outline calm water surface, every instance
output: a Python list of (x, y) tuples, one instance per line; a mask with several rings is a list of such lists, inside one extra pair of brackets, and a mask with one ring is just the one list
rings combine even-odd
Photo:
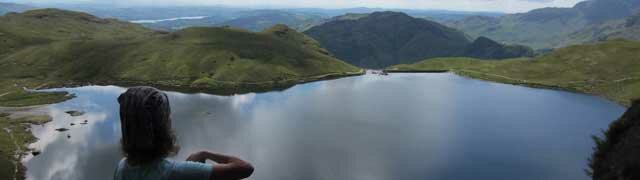
[[(393, 74), (389, 76), (368, 75), (299, 85), (285, 91), (231, 96), (169, 92), (173, 113), (173, 124), (182, 150), (174, 159), (183, 160), (193, 151), (207, 149), (237, 155), (254, 163), (256, 170), (252, 180), (361, 180), (422, 179), (447, 180), (476, 179), (587, 180), (584, 170), (593, 145), (589, 135), (596, 134), (624, 112), (624, 107), (597, 97), (557, 91), (527, 88), (468, 79), (447, 73), (439, 74)], [(115, 166), (121, 157), (119, 149), (120, 129), (116, 97), (126, 89), (112, 86), (91, 86), (77, 88), (63, 89), (76, 94), (78, 98), (48, 107), (54, 121), (43, 126), (33, 126), (33, 132), (40, 140), (31, 146), (42, 151), (41, 155), (24, 159), (29, 179), (58, 179), (65, 180), (88, 179), (111, 179)], [(88, 113), (79, 117), (71, 117), (63, 112), (68, 110), (80, 110)], [(53, 130), (61, 127), (72, 129), (63, 133)], [(88, 125), (77, 125), (87, 119)]]

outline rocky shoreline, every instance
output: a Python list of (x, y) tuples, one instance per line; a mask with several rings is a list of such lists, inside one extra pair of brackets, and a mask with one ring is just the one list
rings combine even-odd
[[(18, 107), (0, 107), (0, 125), (3, 131), (0, 135), (0, 141), (7, 142), (7, 146), (2, 147), (0, 153), (2, 161), (0, 164), (4, 169), (9, 163), (13, 165), (9, 168), (14, 172), (8, 177), (3, 177), (1, 178), (16, 179), (24, 179), (26, 170), (21, 161), (29, 152), (37, 152), (32, 149), (28, 146), (38, 140), (33, 135), (30, 130), (32, 125), (41, 125), (49, 122), (53, 119), (45, 112), (46, 105), (38, 105), (40, 106)], [(9, 174), (2, 174), (5, 176), (9, 176)]]

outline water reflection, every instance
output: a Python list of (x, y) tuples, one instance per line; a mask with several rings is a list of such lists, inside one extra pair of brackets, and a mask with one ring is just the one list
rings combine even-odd
[[(583, 170), (592, 145), (589, 135), (596, 133), (623, 112), (624, 108), (599, 98), (569, 93), (512, 86), (467, 79), (450, 74), (393, 74), (389, 76), (368, 75), (300, 85), (282, 92), (228, 96), (169, 92), (173, 113), (172, 118), (182, 150), (174, 159), (184, 159), (190, 153), (204, 148), (240, 156), (254, 163), (257, 169), (252, 179), (269, 180), (360, 179), (364, 180), (391, 179), (588, 179)], [(34, 134), (41, 140), (31, 146), (42, 150), (41, 156), (25, 158), (28, 179), (110, 179), (117, 162), (121, 157), (118, 144), (120, 136), (116, 97), (126, 89), (112, 86), (103, 87), (94, 86), (66, 89), (78, 95), (76, 99), (51, 106), (49, 110), (54, 122), (33, 128)], [(66, 114), (66, 110), (81, 110), (88, 113), (79, 117), (72, 117)], [(60, 127), (67, 127), (72, 130), (61, 133), (53, 130)], [(76, 123), (86, 119), (89, 123), (85, 126)], [(75, 126), (68, 126), (72, 122), (76, 122)]]

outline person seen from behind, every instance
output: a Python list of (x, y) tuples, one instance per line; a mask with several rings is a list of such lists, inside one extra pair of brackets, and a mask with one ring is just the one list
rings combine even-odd
[[(253, 173), (254, 169), (251, 164), (236, 157), (221, 154), (207, 151), (202, 151), (192, 154), (184, 161), (173, 161), (165, 158), (175, 155), (179, 149), (176, 143), (176, 139), (171, 125), (169, 100), (166, 94), (152, 87), (135, 87), (129, 89), (117, 98), (120, 105), (120, 115), (122, 135), (121, 144), (124, 157), (118, 165), (114, 174), (114, 180), (214, 180), (235, 180), (247, 178)], [(215, 161), (216, 165), (206, 164), (206, 160)]]

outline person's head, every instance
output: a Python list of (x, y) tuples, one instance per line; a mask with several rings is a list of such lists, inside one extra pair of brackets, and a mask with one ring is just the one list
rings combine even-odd
[(171, 125), (169, 100), (165, 93), (151, 87), (135, 87), (129, 89), (118, 97), (118, 101), (120, 105), (120, 116), (122, 135), (121, 143), (123, 152), (127, 158), (127, 162), (131, 164), (144, 164), (173, 155), (178, 151), (175, 140), (175, 136)]

